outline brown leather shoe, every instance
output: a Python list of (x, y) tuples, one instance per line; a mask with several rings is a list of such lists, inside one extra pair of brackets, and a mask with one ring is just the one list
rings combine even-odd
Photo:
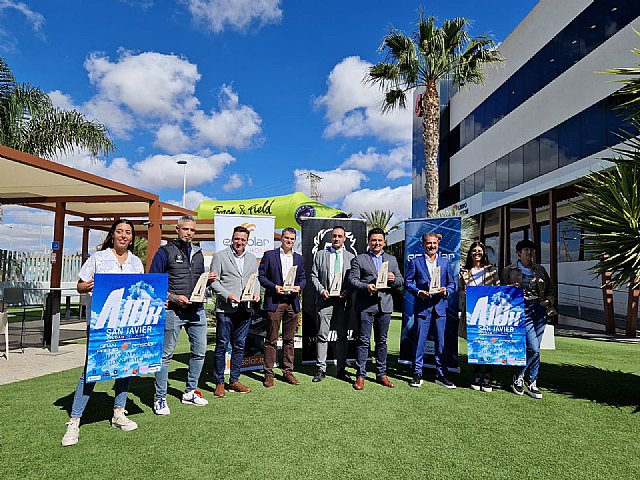
[(224, 398), (225, 396), (225, 384), (223, 383), (218, 383), (215, 390), (214, 395), (215, 398)]
[(391, 388), (394, 388), (395, 386), (396, 385), (392, 383), (386, 375), (377, 378), (377, 382), (384, 386)]
[(270, 376), (265, 376), (263, 383), (264, 387), (269, 388), (273, 388), (274, 386), (274, 377), (269, 375)]
[(286, 373), (284, 376), (284, 378), (285, 382), (286, 382), (293, 385), (299, 385), (302, 383), (291, 373)]
[(231, 391), (245, 394), (250, 392), (251, 390), (252, 389), (242, 384), (238, 381), (235, 382), (230, 384), (229, 383), (228, 390)]
[(358, 376), (360, 377), (357, 377), (354, 384), (353, 383), (353, 388), (356, 390), (363, 390), (364, 388), (364, 377)]

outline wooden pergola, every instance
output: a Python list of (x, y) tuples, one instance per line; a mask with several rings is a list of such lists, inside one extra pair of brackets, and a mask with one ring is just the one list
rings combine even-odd
[[(81, 227), (83, 231), (82, 250), (84, 258), (89, 251), (89, 233), (90, 229), (106, 231), (116, 217), (131, 219), (136, 228), (136, 235), (147, 236), (147, 271), (162, 239), (174, 238), (177, 219), (183, 215), (195, 215), (194, 211), (161, 201), (157, 195), (127, 185), (6, 147), (0, 145), (0, 205), (19, 205), (55, 212), (53, 241), (57, 243), (57, 249), (52, 252), (51, 278), (53, 317), (57, 313), (57, 325), (54, 317), (51, 342), (51, 351), (57, 351), (58, 338), (54, 338), (59, 327), (60, 291), (62, 270), (62, 254), (64, 246), (64, 233), (65, 215), (73, 215), (83, 219), (78, 221), (70, 221), (69, 225)], [(205, 223), (199, 229), (202, 238), (213, 238), (212, 223)], [(123, 178), (123, 183), (129, 179)]]

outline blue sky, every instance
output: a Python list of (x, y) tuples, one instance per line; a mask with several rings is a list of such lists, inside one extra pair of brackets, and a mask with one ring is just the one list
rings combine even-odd
[[(117, 153), (96, 163), (82, 153), (58, 159), (69, 165), (159, 194), (163, 201), (182, 202), (182, 168), (175, 161), (187, 159), (187, 206), (194, 208), (205, 198), (240, 199), (309, 191), (308, 181), (298, 175), (309, 170), (323, 177), (319, 187), (324, 202), (357, 214), (376, 208), (393, 209), (398, 219), (410, 217), (410, 111), (400, 111), (388, 116), (379, 114), (380, 91), (361, 83), (367, 66), (382, 59), (376, 50), (390, 26), (411, 33), (420, 6), (439, 19), (463, 16), (474, 20), (472, 34), (489, 33), (500, 43), (538, 2), (533, 0), (441, 1), (393, 1), (197, 0), (27, 1), (0, 0), (0, 55), (6, 59), (18, 81), (29, 82), (44, 89), (61, 108), (75, 108), (109, 127), (116, 143)], [(24, 208), (6, 207), (4, 224), (0, 225), (0, 246), (6, 249), (9, 232), (13, 242), (31, 250), (51, 242), (52, 216)], [(80, 229), (69, 229), (65, 250), (79, 250)]]

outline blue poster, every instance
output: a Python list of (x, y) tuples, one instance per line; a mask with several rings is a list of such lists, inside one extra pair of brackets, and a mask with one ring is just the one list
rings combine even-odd
[[(405, 221), (405, 271), (409, 259), (424, 256), (421, 238), (423, 234), (431, 232), (443, 235), (438, 250), (438, 256), (445, 256), (449, 259), (456, 281), (454, 294), (448, 297), (447, 322), (445, 332), (445, 338), (444, 353), (446, 364), (451, 368), (457, 369), (458, 343), (458, 302), (457, 280), (459, 275), (460, 259), (461, 217), (441, 217), (439, 218), (411, 219)], [(412, 363), (415, 355), (415, 340), (417, 333), (417, 327), (414, 321), (414, 297), (405, 289), (404, 296), (401, 339), (399, 363)], [(433, 352), (434, 352), (433, 333), (435, 326), (434, 321), (427, 343), (427, 349), (424, 366), (434, 368)]]
[(509, 286), (468, 286), (466, 290), (466, 312), (467, 324), (468, 364), (526, 365), (526, 333), (524, 317), (524, 302), (522, 289)]
[(165, 315), (165, 301), (167, 297), (168, 283), (168, 274), (96, 274), (92, 298), (89, 334), (87, 352), (86, 382), (90, 382), (142, 375), (160, 371), (164, 339)]

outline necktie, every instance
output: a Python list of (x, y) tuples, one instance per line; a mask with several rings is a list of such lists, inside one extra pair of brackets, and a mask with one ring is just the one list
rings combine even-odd
[(339, 275), (341, 275), (340, 256), (341, 251), (336, 250), (335, 254), (334, 269), (334, 276)]

